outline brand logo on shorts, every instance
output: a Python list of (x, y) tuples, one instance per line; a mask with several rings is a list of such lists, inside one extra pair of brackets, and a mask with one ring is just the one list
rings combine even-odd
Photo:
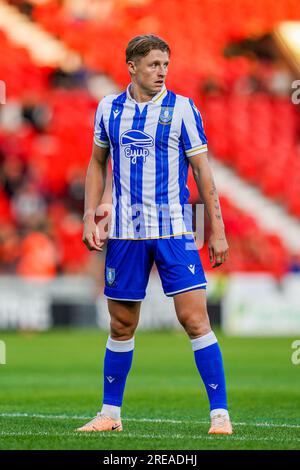
[(171, 123), (173, 115), (174, 108), (170, 107), (162, 107), (161, 110), (159, 118), (159, 123), (166, 125)]
[(191, 264), (187, 266), (191, 273), (194, 274), (195, 274), (195, 265), (191, 265)]
[(142, 158), (144, 164), (146, 161), (146, 159), (149, 155), (149, 151), (148, 147), (154, 147), (154, 139), (149, 135), (143, 131), (137, 130), (131, 129), (133, 130), (128, 130), (124, 132), (121, 136), (121, 141), (120, 139), (121, 144), (124, 148), (124, 152), (126, 157), (131, 159), (132, 164), (136, 164), (138, 158)]
[(114, 283), (115, 279), (115, 268), (106, 267), (106, 279), (108, 284), (111, 285)]

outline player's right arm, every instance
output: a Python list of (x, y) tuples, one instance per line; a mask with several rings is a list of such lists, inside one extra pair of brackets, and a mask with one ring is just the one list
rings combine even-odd
[(84, 224), (83, 233), (83, 241), (89, 250), (93, 250), (102, 251), (102, 247), (104, 243), (100, 238), (95, 219), (96, 210), (102, 198), (105, 188), (107, 169), (107, 164), (109, 153), (109, 148), (100, 147), (94, 143), (91, 158), (87, 170), (85, 185), (85, 190), (84, 213), (83, 220)]
[(100, 235), (95, 220), (96, 209), (101, 201), (104, 194), (107, 170), (107, 165), (110, 148), (109, 140), (104, 122), (105, 106), (106, 100), (105, 98), (99, 102), (95, 115), (94, 128), (94, 140), (91, 158), (87, 170), (85, 185), (85, 194), (84, 213), (83, 220), (84, 224), (83, 235), (83, 241), (89, 250), (93, 250), (102, 251), (102, 247), (105, 242), (100, 240)]

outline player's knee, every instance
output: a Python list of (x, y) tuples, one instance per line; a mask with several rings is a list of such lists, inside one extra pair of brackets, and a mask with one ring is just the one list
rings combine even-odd
[(183, 327), (190, 338), (195, 338), (206, 334), (211, 331), (211, 328), (209, 318), (206, 311), (200, 315), (196, 315), (192, 313), (187, 312), (186, 314), (181, 317), (180, 322)]
[(188, 325), (185, 329), (190, 339), (194, 339), (207, 334), (211, 331), (211, 327), (208, 321), (207, 323), (203, 324), (199, 324), (197, 323)]
[(111, 336), (113, 339), (120, 340), (127, 340), (132, 338), (134, 334), (136, 327), (135, 323), (119, 321), (121, 320), (112, 319), (110, 325), (111, 332)]

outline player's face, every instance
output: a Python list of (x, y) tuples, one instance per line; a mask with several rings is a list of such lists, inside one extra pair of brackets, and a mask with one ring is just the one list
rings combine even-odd
[(140, 58), (136, 61), (132, 63), (132, 67), (129, 63), (129, 69), (131, 73), (132, 78), (135, 82), (146, 94), (153, 95), (157, 94), (164, 85), (168, 69), (169, 59), (169, 53), (158, 50), (151, 50), (147, 56)]

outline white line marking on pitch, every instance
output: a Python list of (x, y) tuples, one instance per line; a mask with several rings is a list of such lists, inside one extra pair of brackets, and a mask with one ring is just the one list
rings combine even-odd
[[(7, 413), (3, 412), (5, 413), (0, 413), (0, 417), (15, 418), (21, 417), (26, 418), (51, 419), (65, 419), (88, 420), (93, 418), (89, 416), (68, 415), (66, 414), (53, 415), (29, 413)], [(179, 424), (208, 424), (208, 421), (204, 420), (182, 420), (162, 419), (140, 418), (122, 418), (123, 421), (134, 422), (164, 423)], [(260, 423), (248, 422), (233, 422), (233, 425), (238, 426), (253, 426), (257, 427), (292, 428), (300, 428), (300, 424), (276, 423), (270, 423), (264, 422)]]
[[(118, 438), (123, 437), (137, 439), (135, 438), (152, 439), (165, 439), (171, 438), (180, 440), (185, 439), (214, 441), (217, 439), (222, 440), (226, 440), (229, 442), (233, 440), (238, 441), (250, 441), (285, 442), (280, 438), (268, 437), (264, 437), (228, 436), (193, 436), (181, 434), (167, 435), (151, 434), (129, 433), (123, 432), (121, 436), (119, 433), (101, 433), (93, 432), (89, 433), (81, 432), (59, 432), (33, 432), (29, 431), (25, 432), (10, 432), (0, 431), (0, 436), (5, 437), (24, 436), (59, 437), (63, 436), (74, 437), (86, 437), (90, 438), (92, 436), (99, 438)], [(300, 442), (300, 438), (289, 438), (289, 442)]]

